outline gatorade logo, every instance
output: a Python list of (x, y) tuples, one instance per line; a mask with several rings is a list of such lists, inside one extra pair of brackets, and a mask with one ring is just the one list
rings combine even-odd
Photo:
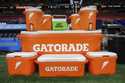
[(58, 44), (34, 44), (33, 47), (33, 51), (37, 51), (35, 52), (39, 51), (48, 52), (78, 52), (85, 51), (89, 51), (89, 44), (87, 43), (79, 43), (75, 44), (71, 43), (67, 44), (66, 43), (60, 44), (56, 43)]
[(22, 63), (23, 62), (20, 61), (16, 62), (15, 69), (15, 70), (19, 68)]
[(42, 23), (42, 24), (46, 23), (49, 19), (44, 19)]
[(33, 18), (34, 13), (33, 12), (29, 14), (29, 20), (31, 20), (32, 16)]
[(75, 24), (79, 23), (80, 22), (80, 18), (78, 18), (75, 22)]
[(45, 69), (46, 72), (68, 72), (79, 71), (79, 67), (77, 66), (46, 66)]
[(94, 13), (92, 11), (89, 15), (89, 21), (91, 19)]
[(102, 63), (101, 71), (102, 70), (109, 64), (109, 61), (106, 61)]

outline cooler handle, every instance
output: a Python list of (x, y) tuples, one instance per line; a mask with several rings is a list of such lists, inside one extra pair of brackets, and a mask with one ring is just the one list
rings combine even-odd
[(108, 55), (104, 55), (103, 57), (110, 57)]
[(37, 60), (33, 61), (38, 64), (39, 64)]

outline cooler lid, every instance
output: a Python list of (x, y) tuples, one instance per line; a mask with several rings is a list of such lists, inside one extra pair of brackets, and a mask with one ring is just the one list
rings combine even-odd
[(70, 16), (79, 16), (79, 14), (73, 14)]
[(43, 16), (50, 16), (52, 15), (46, 14)]
[(69, 62), (74, 61), (81, 62), (85, 62), (86, 60), (86, 58), (81, 54), (46, 54), (41, 56), (36, 60), (39, 62), (53, 62), (64, 61)]
[(25, 31), (21, 31), (21, 34), (60, 34), (69, 33), (67, 34), (74, 33), (91, 33), (89, 34), (94, 33), (102, 33), (102, 31), (100, 30), (91, 31), (77, 30), (68, 30), (64, 31), (31, 31), (33, 32)]
[(106, 56), (113, 57), (117, 57), (117, 54), (113, 52), (103, 51), (99, 51), (101, 52), (88, 52), (87, 55), (91, 57), (101, 57)]
[(52, 21), (60, 21), (58, 22), (62, 21), (66, 21), (66, 18), (53, 18)]
[(93, 5), (94, 6), (87, 6), (80, 9), (80, 11), (90, 10), (91, 11), (96, 11), (97, 9), (97, 7)]
[(29, 9), (28, 7), (25, 11), (25, 12), (30, 11), (37, 11), (41, 12), (43, 11), (37, 8), (31, 7)]
[(28, 57), (26, 58), (31, 57), (32, 57), (38, 54), (35, 52), (13, 52), (15, 53), (10, 53), (5, 56), (8, 58), (19, 57), (17, 56), (22, 57)]

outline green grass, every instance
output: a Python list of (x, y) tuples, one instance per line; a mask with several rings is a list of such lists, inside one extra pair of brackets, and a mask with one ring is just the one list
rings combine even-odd
[(123, 64), (118, 64), (117, 67), (117, 71), (116, 75), (110, 76), (94, 76), (87, 72), (85, 76), (84, 77), (74, 78), (43, 78), (39, 77), (38, 72), (35, 73), (31, 76), (27, 77), (23, 76), (13, 77), (8, 75), (7, 71), (6, 62), (5, 64), (5, 59), (1, 58), (0, 59), (0, 83), (125, 83), (125, 65)]

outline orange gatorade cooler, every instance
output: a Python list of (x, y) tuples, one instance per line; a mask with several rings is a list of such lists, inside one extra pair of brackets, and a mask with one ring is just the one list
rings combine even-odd
[(39, 65), (39, 73), (40, 77), (75, 77), (84, 76), (84, 67), (86, 66), (84, 66), (87, 61), (87, 59), (81, 54), (47, 54), (43, 55), (39, 57), (38, 56), (37, 62)]
[(34, 52), (42, 51), (44, 53), (49, 53), (54, 54), (59, 53), (63, 54), (61, 53), (67, 53), (71, 54), (76, 53), (74, 54), (79, 53), (77, 54), (84, 53), (90, 51), (100, 51), (101, 49), (101, 43), (103, 36), (104, 35), (102, 35), (100, 30), (92, 31), (70, 30), (72, 31), (39, 31), (29, 32), (25, 31), (21, 32), (21, 34), (19, 36), (21, 43), (21, 47), (22, 51), (31, 51), (29, 52), (36, 51)]
[(8, 71), (9, 75), (22, 75), (27, 76), (32, 75), (32, 74), (35, 70), (35, 65), (34, 61), (36, 58), (36, 53), (34, 52), (13, 52), (15, 53), (10, 53), (6, 55), (7, 61)]
[(112, 52), (107, 52), (103, 51), (105, 52), (101, 51), (103, 52), (88, 52), (87, 55), (89, 62), (89, 71), (94, 75), (110, 75), (115, 74), (116, 70), (116, 66), (117, 54)]
[(70, 16), (71, 22), (71, 29), (74, 30), (80, 30), (81, 29), (80, 24), (80, 18), (79, 14), (74, 14)]
[(96, 28), (96, 14), (97, 10), (96, 6), (89, 6), (81, 8), (79, 12), (80, 18), (80, 25), (83, 30), (95, 30)]
[(28, 8), (25, 10), (26, 22), (26, 26), (28, 31), (34, 31), (39, 29), (42, 27), (40, 25), (43, 20), (43, 12), (39, 9), (31, 7), (32, 8)]
[(44, 14), (43, 19), (40, 25), (41, 25), (40, 29), (38, 30), (51, 30), (52, 24), (52, 16), (50, 15), (45, 15)]

